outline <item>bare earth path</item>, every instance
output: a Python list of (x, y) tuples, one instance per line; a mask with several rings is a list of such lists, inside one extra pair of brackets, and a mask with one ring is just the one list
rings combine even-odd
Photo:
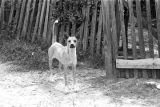
[[(77, 78), (76, 91), (68, 89), (67, 94), (64, 90), (63, 79), (63, 72), (58, 73), (53, 76), (49, 76), (47, 72), (40, 73), (40, 71), (36, 71), (22, 72), (16, 70), (22, 68), (20, 67), (8, 62), (9, 63), (0, 63), (0, 107), (160, 107), (160, 99), (159, 95), (160, 91), (156, 88), (147, 86), (144, 84), (146, 80), (122, 79), (118, 81), (107, 80), (104, 76), (105, 74), (104, 70), (78, 68), (77, 74)], [(68, 78), (71, 78), (71, 73), (68, 73)], [(73, 81), (69, 79), (70, 82)]]

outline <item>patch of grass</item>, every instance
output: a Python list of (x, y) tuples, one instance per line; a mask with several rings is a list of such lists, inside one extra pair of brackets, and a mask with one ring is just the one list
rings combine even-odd
[(46, 51), (42, 51), (40, 47), (38, 45), (25, 42), (26, 41), (11, 40), (7, 41), (9, 40), (1, 40), (0, 42), (1, 43), (0, 46), (1, 53), (0, 51), (1, 57), (2, 62), (13, 61), (13, 64), (16, 64), (21, 65), (27, 68), (32, 69), (39, 69), (44, 70), (48, 69), (48, 58), (47, 53)]

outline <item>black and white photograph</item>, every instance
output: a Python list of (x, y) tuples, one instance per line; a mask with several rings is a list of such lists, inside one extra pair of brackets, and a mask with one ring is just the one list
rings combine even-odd
[(0, 0), (0, 107), (160, 107), (160, 0)]

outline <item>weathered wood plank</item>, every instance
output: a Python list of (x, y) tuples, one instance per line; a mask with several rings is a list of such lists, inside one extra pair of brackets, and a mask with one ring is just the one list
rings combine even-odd
[(146, 4), (147, 14), (148, 25), (148, 29), (149, 43), (149, 49), (150, 57), (153, 58), (154, 56), (154, 50), (153, 43), (152, 30), (151, 32), (152, 28), (151, 15), (150, 1), (151, 0), (146, 0)]
[(14, 9), (15, 7), (15, 0), (11, 0), (11, 8), (9, 18), (8, 25), (10, 25), (12, 21)]
[[(80, 35), (79, 39), (80, 37), (79, 42), (79, 47), (78, 47), (80, 51), (82, 48), (82, 44), (83, 38), (84, 34), (83, 36), (84, 32), (84, 27), (85, 23), (83, 21), (80, 27)], [(84, 17), (85, 15), (85, 6), (82, 7), (82, 13)]]
[(154, 58), (150, 58), (148, 59), (144, 59), (130, 60), (117, 59), (116, 62), (116, 68), (131, 69), (160, 69), (160, 58), (152, 59)]
[[(30, 8), (31, 4), (31, 0), (29, 0), (27, 4), (26, 10), (26, 14), (24, 20), (24, 22), (21, 35), (24, 39), (27, 33), (28, 24), (29, 18)], [(28, 35), (27, 34), (27, 36), (28, 36)]]
[[(47, 43), (51, 44), (52, 40), (52, 34), (53, 26), (53, 22), (51, 18), (52, 17), (53, 9), (53, 3), (54, 3), (53, 0), (50, 1), (49, 14), (49, 20), (48, 29), (47, 36), (48, 34), (47, 39), (49, 42)], [(51, 4), (52, 4), (52, 5), (51, 6)], [(56, 4), (54, 4), (54, 5), (55, 5)]]
[(86, 16), (85, 21), (84, 31), (83, 44), (83, 51), (87, 51), (86, 50), (88, 46), (88, 34), (89, 30), (88, 32), (89, 21), (89, 17), (90, 5), (87, 5), (86, 10), (85, 18)]
[(35, 8), (36, 4), (36, 0), (33, 0), (32, 7), (32, 9), (29, 23), (27, 35), (27, 40), (30, 40), (31, 38), (32, 30), (33, 26), (33, 22), (35, 11), (36, 6)]
[[(133, 10), (133, 0), (128, 0), (129, 10), (129, 15), (131, 23), (131, 33), (132, 43), (132, 47), (133, 59), (137, 59), (138, 58), (137, 54), (136, 45), (137, 41), (136, 40), (135, 27), (134, 15)], [(134, 69), (133, 72), (134, 70), (134, 78), (138, 78), (138, 70)]]
[(105, 64), (106, 74), (107, 78), (111, 78), (115, 77), (113, 75), (114, 70), (113, 72), (114, 69), (113, 68), (112, 56), (113, 58), (112, 53), (111, 38), (111, 33), (110, 29), (111, 30), (109, 22), (110, 24), (111, 20), (110, 22), (109, 9), (109, 0), (102, 0), (102, 11), (104, 24), (103, 22), (104, 39), (104, 48), (105, 60)]
[(121, 28), (122, 39), (123, 45), (123, 54), (125, 59), (127, 59), (127, 47), (128, 49), (127, 44), (125, 32), (124, 18), (124, 14), (123, 10), (124, 12), (123, 5), (123, 1), (121, 0), (119, 0), (120, 4), (119, 2), (119, 7), (120, 9), (119, 8), (120, 12)]
[(75, 36), (76, 34), (76, 22), (72, 22), (72, 27), (71, 32), (71, 36)]
[(18, 0), (17, 2), (16, 9), (16, 13), (14, 21), (15, 25), (15, 29), (16, 27), (15, 31), (17, 31), (18, 21), (20, 16), (21, 4), (22, 0)]
[(0, 13), (0, 31), (1, 33), (1, 28), (3, 28), (4, 22), (4, 8), (5, 0), (1, 0)]
[(111, 19), (112, 33), (112, 37), (111, 35), (112, 39), (112, 51), (113, 59), (112, 57), (113, 63), (113, 67), (114, 65), (113, 69), (114, 68), (113, 72), (114, 70), (114, 75), (115, 77), (118, 73), (116, 72), (120, 72), (116, 69), (116, 61), (118, 54), (118, 47), (117, 32), (116, 18), (115, 13), (115, 5), (116, 1), (115, 0), (111, 0), (113, 1), (110, 1), (110, 6), (111, 10), (110, 8), (111, 12)]
[(46, 13), (45, 11), (46, 9), (45, 10), (46, 6), (46, 0), (43, 0), (42, 7), (41, 14), (38, 27), (38, 40), (42, 39), (41, 36), (42, 36), (43, 28), (43, 24)]
[(39, 23), (41, 12), (42, 7), (41, 9), (43, 0), (39, 0), (38, 8), (38, 12), (36, 18), (36, 22), (34, 28), (34, 30), (32, 38), (32, 43), (35, 41), (37, 34)]
[(135, 27), (134, 15), (133, 10), (133, 0), (128, 0), (129, 8), (130, 18), (131, 26), (131, 30), (132, 44), (132, 49), (133, 55), (133, 59), (136, 59), (137, 57), (136, 44), (136, 40)]
[(27, 2), (26, 4), (27, 0), (23, 0), (22, 3), (22, 5), (20, 15), (18, 26), (18, 29), (17, 38), (19, 41), (21, 34), (22, 27), (23, 25), (23, 21), (24, 23), (23, 19), (25, 15), (25, 9)]
[(90, 42), (90, 46), (91, 52), (90, 50), (92, 57), (94, 55), (95, 45), (95, 39), (96, 31), (97, 17), (97, 6), (98, 0), (97, 2), (96, 0), (94, 9), (92, 9), (93, 12), (91, 24), (91, 29)]
[(96, 50), (96, 54), (99, 55), (100, 55), (100, 49), (102, 37), (102, 6), (100, 6), (100, 12), (98, 20), (98, 29), (96, 37), (97, 37), (97, 42), (96, 45), (97, 43)]
[(43, 36), (42, 34), (43, 38), (43, 40), (46, 40), (47, 32), (47, 27), (48, 29), (47, 25), (48, 27), (48, 22), (49, 18), (48, 20), (49, 16), (49, 10), (50, 0), (47, 0), (47, 6), (45, 19), (44, 26)]
[(61, 25), (60, 31), (59, 42), (62, 43), (63, 43), (64, 33), (65, 24), (63, 22)]
[(140, 52), (141, 58), (145, 58), (145, 53), (144, 40), (143, 33), (142, 20), (142, 16), (141, 7), (140, 0), (136, 0), (136, 7), (137, 17), (138, 21), (137, 19), (138, 27), (138, 32), (139, 40), (140, 48)]
[(159, 59), (160, 57), (160, 0), (156, 0), (156, 9), (157, 23), (157, 28), (158, 42), (158, 47)]

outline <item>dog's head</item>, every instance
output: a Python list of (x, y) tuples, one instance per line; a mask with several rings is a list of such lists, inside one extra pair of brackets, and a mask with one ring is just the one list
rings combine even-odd
[(67, 46), (72, 49), (76, 48), (77, 44), (77, 38), (75, 37), (68, 37), (67, 42)]

